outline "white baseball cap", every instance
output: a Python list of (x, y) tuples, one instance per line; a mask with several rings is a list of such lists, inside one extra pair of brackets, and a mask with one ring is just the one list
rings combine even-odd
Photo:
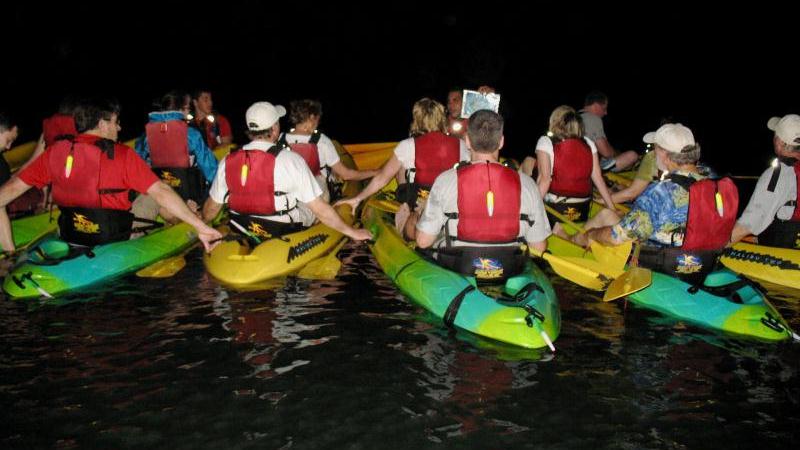
[(246, 114), (246, 122), (249, 131), (263, 131), (270, 128), (282, 117), (286, 115), (286, 109), (280, 105), (273, 105), (268, 102), (256, 102), (247, 109)]
[(767, 126), (769, 129), (775, 131), (775, 134), (785, 143), (791, 145), (796, 145), (800, 144), (800, 116), (793, 114), (789, 114), (782, 117), (773, 117), (768, 121)]
[(654, 132), (650, 132), (644, 135), (643, 139), (644, 143), (655, 144), (667, 151), (675, 153), (679, 153), (687, 146), (692, 146), (696, 144), (692, 131), (688, 128), (679, 123), (673, 124), (666, 124), (662, 126)]

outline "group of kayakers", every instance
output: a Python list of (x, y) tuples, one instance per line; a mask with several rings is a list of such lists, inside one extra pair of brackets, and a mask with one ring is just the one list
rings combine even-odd
[[(371, 232), (347, 225), (328, 202), (337, 197), (335, 180), (372, 180), (355, 197), (337, 200), (354, 208), (396, 179), (396, 199), (403, 204), (394, 216), (398, 232), (441, 265), (468, 274), (478, 261), (490, 259), (505, 267), (507, 276), (522, 268), (527, 254), (521, 247), (544, 252), (551, 231), (584, 246), (593, 241), (612, 246), (633, 240), (642, 243), (639, 263), (672, 274), (705, 274), (722, 248), (752, 233), (767, 245), (795, 248), (800, 242), (800, 211), (797, 207), (800, 146), (800, 115), (770, 119), (778, 161), (760, 177), (754, 196), (737, 223), (738, 192), (730, 178), (712, 178), (697, 165), (702, 152), (689, 127), (668, 122), (642, 139), (654, 149), (643, 158), (637, 176), (628, 188), (612, 193), (603, 179), (603, 170), (623, 171), (639, 161), (636, 152), (617, 152), (606, 139), (602, 123), (609, 101), (602, 92), (589, 93), (580, 112), (564, 104), (552, 110), (547, 133), (536, 142), (535, 155), (525, 159), (519, 169), (501, 159), (504, 122), (500, 114), (484, 109), (461, 119), (460, 91), (449, 92), (447, 107), (428, 97), (414, 103), (409, 138), (399, 142), (388, 161), (377, 171), (352, 169), (343, 164), (332, 141), (318, 130), (323, 108), (314, 100), (293, 101), (290, 106), (291, 131), (282, 134), (279, 120), (287, 114), (285, 107), (260, 100), (246, 110), (245, 123), (250, 142), (217, 161), (212, 148), (232, 143), (230, 122), (214, 110), (211, 93), (202, 89), (190, 95), (171, 90), (155, 102), (144, 133), (133, 149), (118, 142), (120, 108), (116, 102), (100, 99), (65, 100), (57, 114), (45, 120), (39, 145), (30, 162), (12, 177), (7, 166), (0, 166), (0, 243), (5, 252), (15, 251), (6, 205), (30, 189), (47, 189), (60, 210), (60, 237), (71, 244), (88, 247), (130, 238), (135, 221), (151, 221), (158, 215), (168, 221), (182, 220), (193, 226), (208, 252), (223, 236), (208, 225), (228, 203), (232, 230), (247, 237), (270, 238), (305, 229), (318, 220), (355, 240), (371, 239)], [(0, 114), (0, 145), (7, 150), (17, 136), (17, 126), (4, 114)], [(586, 232), (570, 236), (557, 222), (559, 216), (586, 222)], [(606, 207), (590, 219), (594, 185)], [(618, 203), (632, 200), (630, 211), (620, 217)]]

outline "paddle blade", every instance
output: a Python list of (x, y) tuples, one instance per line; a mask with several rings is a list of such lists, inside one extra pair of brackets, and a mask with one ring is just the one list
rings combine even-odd
[(136, 275), (140, 277), (153, 278), (165, 278), (173, 276), (186, 266), (186, 261), (183, 254), (161, 260), (136, 272)]
[(335, 279), (341, 267), (341, 262), (336, 256), (347, 241), (346, 237), (340, 241), (334, 249), (325, 256), (312, 261), (305, 266), (298, 272), (297, 276), (306, 279), (311, 279), (330, 280)]
[(608, 287), (603, 298), (603, 302), (608, 302), (631, 294), (647, 287), (652, 283), (652, 272), (648, 269), (637, 267), (633, 267), (615, 279)]
[(632, 248), (632, 241), (629, 241), (617, 246), (607, 245), (609, 246), (603, 245), (595, 241), (591, 241), (590, 246), (592, 253), (597, 261), (600, 263), (616, 270), (623, 270), (626, 264)]

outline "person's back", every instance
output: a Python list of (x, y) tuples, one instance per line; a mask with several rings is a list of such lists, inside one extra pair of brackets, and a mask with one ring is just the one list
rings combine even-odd
[(316, 218), (335, 229), (357, 240), (365, 239), (370, 236), (368, 232), (354, 229), (343, 222), (333, 209), (321, 199), (322, 191), (303, 158), (283, 144), (277, 144), (280, 134), (279, 119), (287, 113), (284, 107), (266, 102), (256, 102), (246, 111), (246, 120), (252, 142), (229, 154), (221, 163), (203, 209), (203, 216), (207, 221), (216, 216), (225, 202), (230, 205), (231, 213), (230, 222), (234, 230), (257, 242), (291, 233), (313, 225)]
[(456, 168), (447, 170), (437, 177), (431, 189), (428, 203), (416, 227), (418, 248), (434, 247), (434, 256), (441, 265), (465, 274), (475, 274), (480, 268), (473, 265), (480, 258), (494, 260), (501, 269), (497, 274), (499, 279), (510, 276), (522, 269), (527, 254), (519, 249), (522, 241), (541, 251), (546, 247), (545, 240), (550, 233), (541, 199), (534, 183), (530, 178), (498, 163), (499, 150), (502, 146), (502, 117), (490, 111), (483, 110), (475, 113), (470, 119), (467, 140), (471, 153), (471, 163), (462, 163)]
[(187, 125), (185, 114), (181, 111), (186, 95), (177, 91), (171, 91), (153, 103), (156, 111), (149, 113), (144, 135), (136, 141), (136, 151), (144, 159), (150, 163), (154, 171), (165, 183), (171, 187), (185, 200), (192, 200), (198, 204), (204, 201), (208, 187), (215, 177), (217, 169), (217, 160), (206, 144), (200, 132)]

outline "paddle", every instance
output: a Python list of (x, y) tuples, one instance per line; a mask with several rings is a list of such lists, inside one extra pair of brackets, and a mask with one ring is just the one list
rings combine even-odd
[(137, 277), (152, 278), (167, 278), (172, 276), (184, 268), (186, 264), (185, 255), (198, 246), (199, 242), (190, 246), (185, 250), (174, 256), (160, 260), (136, 272)]
[(631, 268), (622, 275), (618, 277), (610, 284), (603, 297), (603, 302), (609, 302), (628, 295), (648, 287), (652, 282), (652, 272), (647, 269), (637, 267), (639, 252), (642, 245), (637, 245), (634, 251), (634, 254), (631, 260)]
[(345, 237), (325, 256), (312, 261), (305, 266), (298, 272), (297, 276), (306, 279), (313, 279), (330, 280), (335, 279), (341, 266), (341, 261), (336, 257), (339, 251), (349, 240)]
[[(637, 267), (638, 257), (640, 247), (638, 244), (634, 251), (631, 268), (613, 280), (607, 287), (603, 300), (607, 302), (623, 297), (648, 287), (652, 282), (652, 272), (648, 269)], [(597, 260), (601, 263), (616, 268), (623, 269), (630, 251), (631, 242), (617, 246), (605, 246), (593, 240), (590, 244), (592, 252)], [(584, 229), (567, 218), (551, 207), (545, 204), (547, 211), (560, 220), (579, 231), (585, 233)], [(563, 277), (562, 273), (558, 274)]]

